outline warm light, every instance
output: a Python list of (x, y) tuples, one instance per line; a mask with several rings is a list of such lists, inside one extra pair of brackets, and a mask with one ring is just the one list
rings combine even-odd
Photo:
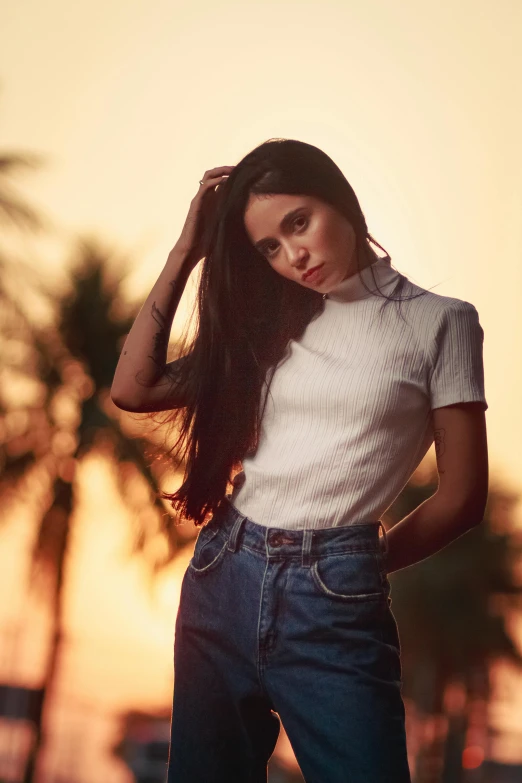
[(296, 772), (300, 770), (295, 754), (287, 734), (282, 723), (280, 725), (280, 731), (274, 752), (274, 756), (276, 757), (278, 762), (282, 767), (290, 772)]
[(460, 715), (464, 710), (467, 699), (467, 692), (462, 682), (451, 682), (446, 688), (444, 694), (444, 706), (447, 714), (452, 715)]
[(476, 769), (481, 765), (484, 760), (484, 749), (479, 746), (470, 746), (465, 748), (462, 755), (462, 765), (463, 769)]

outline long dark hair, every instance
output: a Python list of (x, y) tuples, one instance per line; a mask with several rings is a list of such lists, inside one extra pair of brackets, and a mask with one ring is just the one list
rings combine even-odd
[[(268, 140), (252, 150), (235, 166), (228, 179), (220, 187), (223, 191), (209, 236), (209, 251), (203, 262), (197, 297), (197, 330), (187, 347), (188, 323), (180, 342), (178, 373), (173, 382), (184, 387), (188, 404), (182, 408), (171, 409), (160, 424), (170, 423), (180, 431), (169, 455), (183, 442), (175, 464), (185, 463), (184, 481), (175, 493), (160, 493), (161, 498), (169, 500), (182, 521), (190, 519), (197, 525), (203, 524), (219, 510), (245, 455), (256, 452), (261, 422), (273, 373), (284, 355), (290, 340), (299, 340), (308, 324), (323, 311), (324, 305), (322, 294), (285, 278), (276, 272), (250, 241), (244, 223), (244, 214), (250, 194), (285, 194), (310, 195), (330, 204), (349, 220), (355, 232), (357, 265), (368, 251), (370, 241), (382, 248), (369, 233), (364, 215), (354, 191), (341, 171), (328, 155), (313, 145), (296, 140), (275, 138)], [(406, 278), (400, 274), (392, 295), (402, 292)], [(395, 302), (379, 290), (373, 294)], [(263, 407), (260, 399), (265, 385), (266, 390)]]

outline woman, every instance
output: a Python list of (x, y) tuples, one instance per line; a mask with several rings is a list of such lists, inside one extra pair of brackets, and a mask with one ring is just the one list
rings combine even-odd
[[(264, 782), (282, 721), (308, 783), (409, 783), (406, 742), (399, 635), (391, 607), (389, 574), (429, 556), (482, 520), (487, 494), (488, 472), (482, 351), (483, 332), (474, 305), (421, 288), (391, 267), (389, 255), (378, 257), (356, 195), (337, 165), (320, 149), (300, 141), (275, 139), (256, 147), (235, 166), (212, 168), (201, 180), (182, 233), (127, 338), (114, 379), (111, 397), (121, 409), (142, 412), (169, 411), (168, 420), (181, 426), (187, 469), (180, 489), (167, 497), (182, 517), (203, 525), (183, 580), (175, 630), (174, 663), (175, 676), (168, 783)], [(387, 533), (379, 518), (398, 495), (434, 440), (440, 479), (438, 491)], [(166, 364), (169, 330), (189, 273), (204, 256), (198, 295), (198, 325), (188, 351), (183, 340), (182, 356)]]

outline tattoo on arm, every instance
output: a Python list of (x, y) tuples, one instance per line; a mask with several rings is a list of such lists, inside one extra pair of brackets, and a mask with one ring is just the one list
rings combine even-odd
[[(155, 301), (152, 304), (152, 317), (159, 327), (159, 331), (153, 336), (153, 354), (148, 356), (156, 365), (159, 369), (163, 369), (165, 365), (166, 353), (168, 346), (168, 336), (165, 319), (161, 312), (156, 306)], [(140, 378), (142, 371), (140, 371), (136, 374), (135, 378), (138, 383), (141, 383)], [(161, 360), (159, 355), (161, 355)]]
[[(162, 373), (165, 373), (166, 377), (172, 379), (175, 375), (166, 368), (166, 357), (168, 348), (169, 334), (165, 318), (153, 301), (151, 313), (154, 320), (158, 325), (159, 329), (153, 338), (153, 353), (148, 356), (154, 363)], [(187, 276), (187, 272), (183, 270), (176, 279), (169, 281), (175, 295), (174, 300), (175, 309), (183, 292)], [(136, 374), (135, 379), (138, 383), (143, 384), (139, 377), (144, 373), (141, 370)]]
[(440, 467), (440, 462), (441, 458), (445, 452), (445, 429), (441, 428), (434, 431), (434, 439), (436, 455), (438, 466), (438, 472), (442, 473), (446, 472)]
[(163, 363), (158, 360), (158, 353), (162, 353), (166, 351), (168, 344), (168, 337), (164, 317), (156, 306), (154, 301), (152, 307), (152, 316), (160, 328), (154, 337), (153, 355), (148, 356), (160, 367), (164, 365), (164, 360)]

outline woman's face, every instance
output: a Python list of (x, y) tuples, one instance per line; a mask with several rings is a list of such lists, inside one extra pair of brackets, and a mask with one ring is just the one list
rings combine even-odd
[[(351, 223), (330, 205), (312, 196), (279, 194), (261, 195), (251, 194), (247, 203), (244, 215), (245, 228), (252, 243), (265, 257), (275, 271), (292, 281), (322, 293), (327, 293), (344, 279), (357, 271), (356, 254), (356, 236)], [(359, 260), (360, 269), (374, 262), (379, 256), (365, 243), (365, 257)], [(303, 280), (303, 274), (317, 265), (322, 265), (315, 277)]]

